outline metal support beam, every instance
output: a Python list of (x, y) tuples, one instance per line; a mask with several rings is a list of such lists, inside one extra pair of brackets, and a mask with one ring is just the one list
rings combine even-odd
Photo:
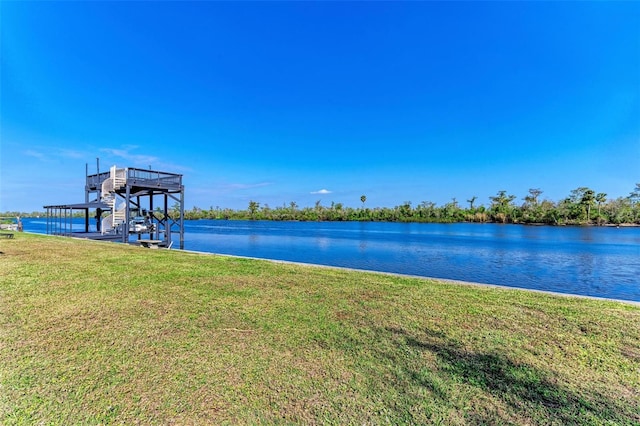
[[(131, 193), (130, 195), (131, 190), (130, 186), (127, 182), (126, 186), (125, 201), (125, 222), (123, 225), (123, 242), (128, 243), (129, 241), (129, 234), (130, 212), (130, 199)], [(117, 205), (115, 205), (113, 209), (117, 209)]]
[(166, 192), (164, 195), (164, 205), (165, 227), (165, 241), (167, 246), (171, 246), (171, 220), (169, 215), (168, 202), (168, 195)]
[(180, 195), (180, 221), (179, 225), (180, 229), (180, 250), (184, 249), (184, 188), (182, 185)]
[(85, 166), (85, 203), (88, 203), (89, 201), (89, 193), (90, 193), (88, 184), (87, 183), (87, 176), (89, 175), (88, 170), (88, 163), (86, 163)]

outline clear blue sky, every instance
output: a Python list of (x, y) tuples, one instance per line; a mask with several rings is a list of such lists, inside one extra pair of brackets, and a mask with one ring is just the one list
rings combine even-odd
[(186, 206), (246, 208), (250, 199), (274, 207), (294, 201), (300, 206), (312, 206), (318, 200), (358, 207), (364, 193), (369, 207), (433, 201), (441, 205), (456, 197), (460, 203), (475, 195), (486, 206), (499, 189), (517, 196), (520, 203), (530, 187), (544, 190), (542, 197), (558, 201), (581, 185), (614, 197), (627, 196), (640, 180), (640, 2), (214, 2), (1, 2), (0, 210), (40, 211), (43, 205), (83, 201), (85, 163), (93, 173), (98, 156), (103, 171), (112, 165), (151, 168), (184, 174)]

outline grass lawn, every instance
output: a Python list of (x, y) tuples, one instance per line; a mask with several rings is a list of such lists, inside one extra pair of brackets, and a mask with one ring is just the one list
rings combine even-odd
[(0, 424), (430, 424), (640, 424), (640, 307), (628, 304), (368, 273), (154, 249), (18, 233), (14, 239), (0, 242)]

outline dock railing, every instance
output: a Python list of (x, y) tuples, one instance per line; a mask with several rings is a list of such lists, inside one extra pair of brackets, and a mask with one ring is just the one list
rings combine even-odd
[[(179, 190), (182, 184), (182, 175), (171, 173), (158, 171), (133, 168), (127, 168), (127, 182), (132, 185), (174, 189)], [(101, 188), (104, 181), (110, 179), (110, 171), (96, 174), (86, 176), (86, 186), (91, 190), (96, 190)]]

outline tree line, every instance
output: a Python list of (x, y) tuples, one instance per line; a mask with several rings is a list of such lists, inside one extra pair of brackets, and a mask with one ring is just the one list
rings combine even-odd
[[(262, 205), (256, 201), (250, 201), (246, 210), (237, 210), (226, 208), (212, 207), (207, 210), (196, 207), (185, 211), (185, 219), (215, 219), (296, 221), (374, 221), (397, 222), (428, 222), (447, 223), (462, 222), (564, 225), (599, 225), (640, 224), (640, 182), (628, 196), (609, 200), (606, 193), (596, 191), (587, 187), (580, 187), (571, 191), (567, 197), (556, 202), (541, 198), (543, 191), (538, 188), (529, 189), (528, 194), (518, 202), (516, 196), (501, 190), (494, 196), (489, 197), (490, 202), (488, 206), (476, 204), (478, 197), (474, 196), (461, 203), (455, 198), (450, 202), (440, 206), (428, 201), (424, 201), (414, 207), (409, 201), (391, 208), (385, 207), (369, 208), (366, 204), (366, 195), (360, 196), (361, 206), (356, 208), (346, 207), (341, 203), (332, 202), (330, 206), (323, 206), (319, 200), (311, 207), (300, 207), (294, 202), (273, 208), (266, 204)], [(171, 215), (177, 215), (178, 211), (173, 211)]]

